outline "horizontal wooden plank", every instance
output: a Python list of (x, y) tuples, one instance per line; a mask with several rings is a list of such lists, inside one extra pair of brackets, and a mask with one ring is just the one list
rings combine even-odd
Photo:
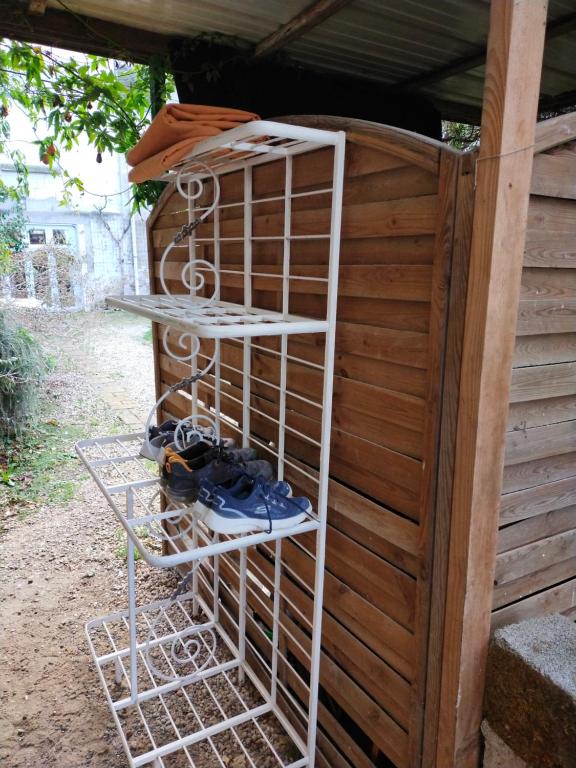
[(524, 268), (522, 273), (521, 294), (521, 300), (553, 300), (576, 299), (576, 270), (563, 270), (544, 268)]
[(532, 401), (512, 403), (509, 410), (508, 425), (508, 430), (521, 430), (576, 419), (576, 394), (571, 396), (561, 397)]
[[(342, 239), (340, 246), (340, 262), (343, 266), (381, 264), (404, 264), (409, 265), (432, 264), (434, 255), (434, 236), (430, 234), (409, 237), (395, 236), (364, 238)], [(329, 242), (318, 240), (294, 240), (291, 244), (290, 261), (292, 265), (309, 264), (329, 264)], [(254, 263), (263, 264), (281, 264), (283, 256), (283, 243), (274, 241), (261, 242), (257, 240), (252, 243)], [(220, 245), (222, 264), (242, 264), (244, 259), (244, 249), (243, 242), (223, 241)], [(172, 240), (177, 228), (163, 230), (165, 234), (157, 238), (153, 251), (156, 262), (160, 260), (166, 247)], [(209, 244), (197, 244), (197, 248), (202, 257), (211, 260), (213, 246)], [(184, 255), (180, 258), (187, 258), (188, 242), (171, 250), (171, 257), (176, 257), (181, 251)], [(172, 237), (168, 234), (173, 231)]]
[[(408, 680), (414, 680), (415, 646), (414, 635), (374, 606), (330, 573), (326, 573), (324, 601), (324, 607), (330, 614), (390, 665), (395, 670)], [(283, 556), (290, 565), (305, 581), (309, 581), (313, 564), (311, 559), (290, 540), (284, 540), (283, 545)]]
[(568, 507), (563, 509), (556, 510), (512, 524), (500, 529), (498, 535), (498, 553), (521, 547), (544, 538), (571, 530), (576, 527), (576, 507)]
[(535, 134), (535, 142), (534, 149), (535, 155), (571, 141), (576, 137), (576, 115), (573, 111), (541, 121), (536, 125)]
[(527, 597), (542, 590), (547, 589), (576, 576), (576, 566), (574, 557), (570, 557), (570, 559), (561, 561), (555, 561), (547, 567), (496, 587), (493, 594), (493, 611)]
[[(381, 266), (344, 266), (340, 268), (338, 289), (341, 296), (394, 300), (398, 302), (430, 302), (432, 271), (428, 265), (383, 265)], [(291, 270), (290, 291), (296, 293), (304, 293), (310, 296), (325, 295), (327, 290), (327, 270), (321, 266), (302, 265)], [(254, 266), (252, 284), (254, 290), (282, 292), (282, 267), (274, 265)], [(163, 272), (165, 279), (180, 280), (183, 263), (170, 260), (166, 260), (162, 268), (159, 263), (155, 265), (155, 274), (158, 278)], [(220, 284), (226, 286), (243, 287), (244, 273), (239, 264), (237, 270), (222, 271), (220, 275)], [(205, 270), (204, 277), (213, 291), (213, 274)]]
[(531, 194), (552, 197), (576, 199), (576, 154), (572, 151), (559, 154), (552, 153), (548, 154), (542, 153), (534, 155), (531, 187)]
[(562, 479), (573, 475), (576, 464), (576, 454), (564, 454), (515, 465), (511, 465), (504, 468), (503, 487), (503, 492), (506, 493), (523, 489)]
[[(437, 202), (436, 194), (421, 197), (356, 204), (344, 207), (342, 213), (342, 237), (346, 239), (394, 236), (406, 236), (429, 235), (435, 233)], [(291, 236), (328, 235), (330, 230), (330, 216), (331, 208), (293, 210), (290, 225)], [(257, 237), (281, 237), (284, 233), (284, 214), (258, 215), (257, 206), (252, 215), (252, 236)], [(167, 244), (177, 230), (188, 221), (188, 212), (159, 216), (153, 234), (154, 247)], [(220, 225), (220, 237), (244, 238), (243, 218), (221, 220)], [(213, 225), (208, 220), (196, 229), (196, 238), (213, 238)], [(170, 233), (167, 240), (161, 238), (161, 233)]]
[(506, 465), (523, 463), (529, 461), (576, 451), (576, 421), (567, 421), (559, 423), (508, 432), (506, 439), (506, 448), (505, 461)]
[(543, 514), (551, 510), (565, 508), (576, 504), (576, 477), (572, 476), (557, 481), (536, 486), (525, 490), (504, 494), (501, 499), (501, 512), (500, 519), (501, 525)]
[(334, 406), (336, 410), (350, 410), (372, 416), (377, 419), (392, 423), (410, 430), (422, 433), (424, 429), (425, 403), (423, 399), (339, 377), (335, 377)]
[[(409, 683), (359, 640), (344, 626), (325, 611), (323, 618), (323, 667), (326, 654), (343, 667), (346, 675), (351, 676), (388, 712), (404, 727), (408, 724), (411, 692)], [(293, 580), (286, 578), (282, 585), (282, 595), (305, 616), (311, 616), (313, 609), (313, 598)], [(249, 563), (256, 578), (261, 582), (265, 573), (269, 589), (274, 587), (274, 570), (273, 561), (266, 558), (262, 552), (255, 549), (249, 551)], [(303, 632), (293, 631), (300, 641), (301, 649), (309, 653), (311, 645), (309, 636)], [(324, 667), (321, 672), (321, 683), (329, 690), (330, 681), (324, 677), (325, 672)], [(282, 627), (295, 625), (286, 621), (286, 615), (281, 615)], [(304, 656), (299, 657), (305, 666), (310, 662)], [(293, 645), (294, 653), (298, 655), (297, 645)]]
[(515, 623), (526, 619), (551, 613), (567, 611), (576, 605), (576, 579), (572, 579), (562, 584), (544, 591), (494, 612), (492, 616), (492, 629), (511, 623)]
[(510, 403), (572, 395), (576, 394), (576, 363), (562, 363), (513, 369), (510, 396)]
[(533, 196), (530, 200), (528, 216), (524, 262), (524, 267), (572, 268), (576, 267), (576, 205), (571, 201)]
[[(408, 768), (408, 734), (396, 722), (363, 691), (361, 687), (328, 657), (323, 658), (323, 672), (324, 682), (329, 679), (330, 685), (325, 687), (339, 704), (344, 707), (348, 715), (374, 743), (381, 747), (391, 757), (398, 768)], [(296, 637), (300, 637), (302, 633), (296, 625), (292, 622), (292, 631)]]
[(382, 171), (378, 171), (360, 176), (345, 178), (343, 200), (344, 206), (356, 203), (407, 198), (435, 194), (438, 190), (438, 175), (412, 165), (408, 165)]
[(576, 361), (576, 333), (568, 333), (517, 337), (513, 361), (514, 367), (522, 367)]
[(337, 327), (336, 354), (345, 353), (358, 355), (372, 359), (383, 360), (401, 365), (420, 368), (426, 368), (428, 364), (428, 335), (423, 333), (393, 331), (389, 329), (367, 325), (338, 322)]
[(560, 562), (572, 558), (574, 570), (576, 571), (576, 529), (572, 529), (545, 538), (511, 550), (498, 555), (495, 573), (495, 585), (500, 585), (517, 579), (528, 574), (539, 571), (551, 565), (555, 562)]
[(520, 300), (516, 331), (518, 335), (533, 335), (552, 333), (556, 334), (574, 331), (576, 324), (576, 298), (561, 300)]
[(331, 527), (327, 533), (327, 551), (331, 552), (326, 564), (329, 570), (359, 594), (400, 624), (414, 631), (414, 619), (416, 592), (415, 580), (335, 529)]

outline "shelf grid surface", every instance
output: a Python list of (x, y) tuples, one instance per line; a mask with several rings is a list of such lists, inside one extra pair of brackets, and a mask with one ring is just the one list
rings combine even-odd
[[(162, 381), (163, 393), (156, 406), (158, 423), (168, 418), (215, 427), (215, 435), (234, 438), (238, 446), (256, 448), (295, 493), (310, 498), (314, 512), (291, 529), (226, 536), (209, 531), (190, 507), (175, 504), (164, 494), (155, 465), (140, 456), (143, 432), (81, 441), (76, 450), (128, 535), (128, 608), (87, 623), (89, 647), (131, 767), (146, 766), (209, 768), (267, 768), (314, 768), (332, 409), (332, 398), (345, 135), (259, 120), (207, 140), (162, 178), (174, 182), (186, 200), (176, 222), (184, 228), (165, 248), (155, 273), (165, 293), (147, 296), (110, 297), (108, 303), (165, 326), (158, 338), (159, 358), (168, 374)], [(184, 594), (138, 606), (134, 549), (152, 566), (187, 571)], [(308, 153), (329, 150), (332, 164), (322, 178), (294, 188), (294, 176), (301, 175)], [(262, 191), (261, 179), (275, 177), (279, 185), (271, 192)], [(231, 175), (242, 194), (226, 198)], [(176, 378), (188, 382), (177, 391), (170, 384)], [(189, 379), (200, 371), (204, 375), (193, 384)]]
[[(231, 755), (243, 758), (243, 765), (255, 768), (297, 768), (308, 764), (303, 756), (305, 748), (282, 713), (276, 709), (258, 680), (252, 680), (244, 669), (239, 677), (240, 663), (230, 648), (230, 640), (219, 631), (215, 650), (205, 632), (196, 633), (199, 650), (181, 645), (179, 658), (189, 658), (188, 668), (192, 669), (207, 657), (214, 662), (194, 678), (191, 674), (171, 684), (159, 679), (156, 669), (175, 675), (182, 672), (176, 669), (171, 650), (174, 635), (179, 635), (189, 643), (192, 606), (190, 595), (181, 600), (169, 610), (171, 614), (163, 627), (157, 619), (160, 602), (138, 610), (138, 662), (140, 695), (134, 704), (129, 701), (130, 686), (127, 612), (122, 612), (88, 623), (87, 630), (89, 645), (126, 751), (133, 767), (151, 764), (173, 768), (184, 766), (203, 768), (226, 766), (222, 756)], [(146, 641), (151, 639), (153, 659), (151, 664), (146, 655)], [(161, 628), (169, 633), (163, 637), (157, 633)], [(186, 628), (178, 631), (184, 617)]]
[(327, 327), (326, 321), (317, 320), (244, 306), (235, 305), (227, 302), (215, 302), (206, 307), (201, 300), (188, 296), (169, 296), (159, 295), (107, 297), (107, 305), (146, 317), (151, 320), (194, 335), (199, 338), (230, 338), (287, 334), (316, 333), (325, 331)]

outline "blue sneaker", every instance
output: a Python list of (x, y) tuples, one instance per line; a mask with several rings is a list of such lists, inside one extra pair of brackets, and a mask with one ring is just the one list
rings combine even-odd
[[(214, 532), (226, 534), (246, 533), (256, 530), (262, 530), (269, 533), (275, 530), (291, 528), (304, 520), (313, 511), (310, 501), (304, 497), (291, 498), (274, 490), (272, 486), (259, 476), (252, 480), (227, 488), (221, 485), (216, 487), (205, 483), (199, 489), (198, 500), (195, 508), (207, 526)], [(288, 484), (282, 483), (281, 487), (285, 491)]]

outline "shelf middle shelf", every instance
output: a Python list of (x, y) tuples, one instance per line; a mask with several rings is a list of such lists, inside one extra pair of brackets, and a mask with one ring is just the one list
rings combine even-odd
[[(139, 451), (145, 437), (144, 433), (130, 433), (80, 441), (76, 446), (77, 453), (110, 505), (120, 523), (146, 562), (154, 567), (169, 568), (207, 557), (319, 529), (319, 521), (313, 517), (286, 529), (222, 536), (213, 533), (195, 518), (191, 506), (172, 505), (161, 487), (155, 465), (140, 456)], [(153, 541), (166, 543), (173, 554), (160, 554), (150, 546)], [(163, 496), (168, 505), (162, 510)]]

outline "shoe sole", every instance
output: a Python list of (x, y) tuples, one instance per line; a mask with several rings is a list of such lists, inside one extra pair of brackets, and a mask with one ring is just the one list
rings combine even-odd
[[(234, 534), (247, 533), (257, 531), (267, 531), (269, 525), (268, 520), (254, 520), (246, 517), (240, 518), (228, 518), (217, 514), (211, 509), (200, 502), (197, 502), (195, 510), (202, 522), (215, 533), (226, 534)], [(303, 512), (299, 514), (289, 518), (274, 520), (272, 526), (272, 531), (291, 529), (306, 519), (307, 514)]]

